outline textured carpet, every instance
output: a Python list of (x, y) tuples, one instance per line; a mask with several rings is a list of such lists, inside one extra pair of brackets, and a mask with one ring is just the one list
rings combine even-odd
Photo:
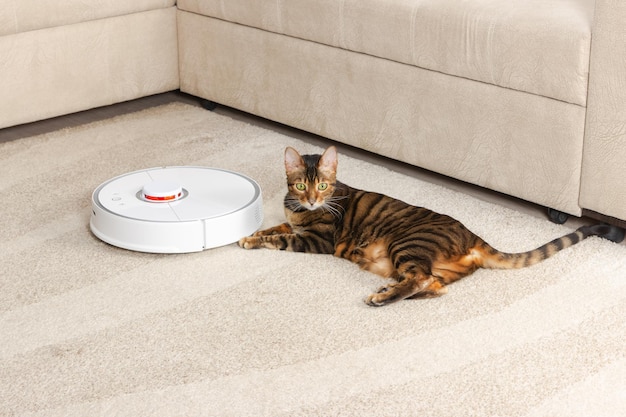
[[(264, 193), (265, 227), (281, 222), (284, 190), (283, 151), (288, 144), (306, 153), (322, 149), (185, 104), (173, 104), (105, 121), (0, 145), (0, 231), (0, 415), (5, 416), (487, 416), (626, 416), (626, 248), (594, 237), (532, 268), (512, 271), (482, 270), (450, 287), (449, 295), (436, 299), (403, 301), (383, 308), (368, 308), (361, 299), (382, 284), (380, 278), (332, 256), (241, 250), (235, 244), (194, 254), (160, 255), (131, 252), (101, 243), (89, 230), (91, 191), (109, 178), (138, 169), (171, 165), (203, 165), (238, 171), (257, 179)], [(356, 187), (378, 191), (454, 216), (499, 249), (516, 252), (530, 249), (571, 230), (354, 159), (340, 156), (339, 179)]]

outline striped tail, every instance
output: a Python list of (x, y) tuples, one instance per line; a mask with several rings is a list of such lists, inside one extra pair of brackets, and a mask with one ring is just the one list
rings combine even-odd
[(574, 245), (591, 236), (598, 236), (619, 244), (624, 239), (625, 235), (624, 229), (614, 226), (602, 224), (585, 226), (578, 229), (574, 232), (558, 238), (535, 249), (527, 252), (517, 253), (507, 253), (501, 252), (487, 244), (482, 248), (481, 265), (483, 268), (504, 269), (513, 269), (527, 267), (538, 263), (550, 257), (564, 249)]

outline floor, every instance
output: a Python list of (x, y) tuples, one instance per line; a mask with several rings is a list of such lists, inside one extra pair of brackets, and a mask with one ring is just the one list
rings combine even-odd
[[(80, 125), (173, 102), (181, 102), (193, 105), (200, 106), (200, 99), (175, 91), (143, 98), (131, 101), (28, 124), (8, 128), (0, 129), (0, 143), (45, 133), (61, 129)], [(402, 163), (341, 144), (337, 144), (340, 153), (372, 162), (416, 178), (469, 194), (477, 198), (504, 206), (533, 216), (547, 218), (547, 210), (543, 207), (521, 200), (456, 180)], [(226, 107), (218, 106), (214, 111), (219, 114), (227, 116), (273, 130), (289, 136), (322, 146), (327, 146), (332, 142), (327, 139), (295, 129)], [(595, 221), (591, 219), (570, 217), (566, 224), (571, 227), (578, 227), (583, 224)]]

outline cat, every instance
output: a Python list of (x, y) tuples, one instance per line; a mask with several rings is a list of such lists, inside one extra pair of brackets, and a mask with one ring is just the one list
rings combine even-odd
[(245, 249), (264, 248), (333, 255), (354, 262), (363, 269), (394, 281), (365, 298), (365, 303), (371, 306), (381, 306), (404, 299), (436, 297), (447, 293), (447, 285), (472, 273), (479, 268), (491, 268), (510, 269), (531, 266), (590, 236), (597, 235), (619, 243), (624, 237), (623, 229), (608, 225), (583, 226), (576, 231), (554, 240), (534, 250), (521, 253), (505, 253), (495, 249), (452, 217), (406, 203), (382, 194), (355, 189), (338, 181), (336, 177), (338, 160), (336, 147), (331, 146), (321, 155), (301, 155), (291, 147), (286, 148), (284, 160), (287, 177), (288, 191), (284, 199), (286, 222), (241, 239), (238, 244)]

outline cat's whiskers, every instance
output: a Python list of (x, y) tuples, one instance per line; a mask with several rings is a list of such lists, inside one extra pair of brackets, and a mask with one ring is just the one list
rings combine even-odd
[(338, 219), (342, 218), (345, 211), (344, 207), (337, 202), (343, 199), (347, 198), (347, 196), (332, 196), (327, 198), (321, 208), (327, 211), (331, 214)]
[(334, 203), (338, 201), (340, 201), (349, 198), (349, 196), (348, 195), (336, 196), (334, 195), (327, 198), (326, 201)]
[(284, 203), (285, 205), (289, 210), (296, 211), (303, 208), (303, 207), (300, 202), (297, 198), (289, 197), (285, 199)]

